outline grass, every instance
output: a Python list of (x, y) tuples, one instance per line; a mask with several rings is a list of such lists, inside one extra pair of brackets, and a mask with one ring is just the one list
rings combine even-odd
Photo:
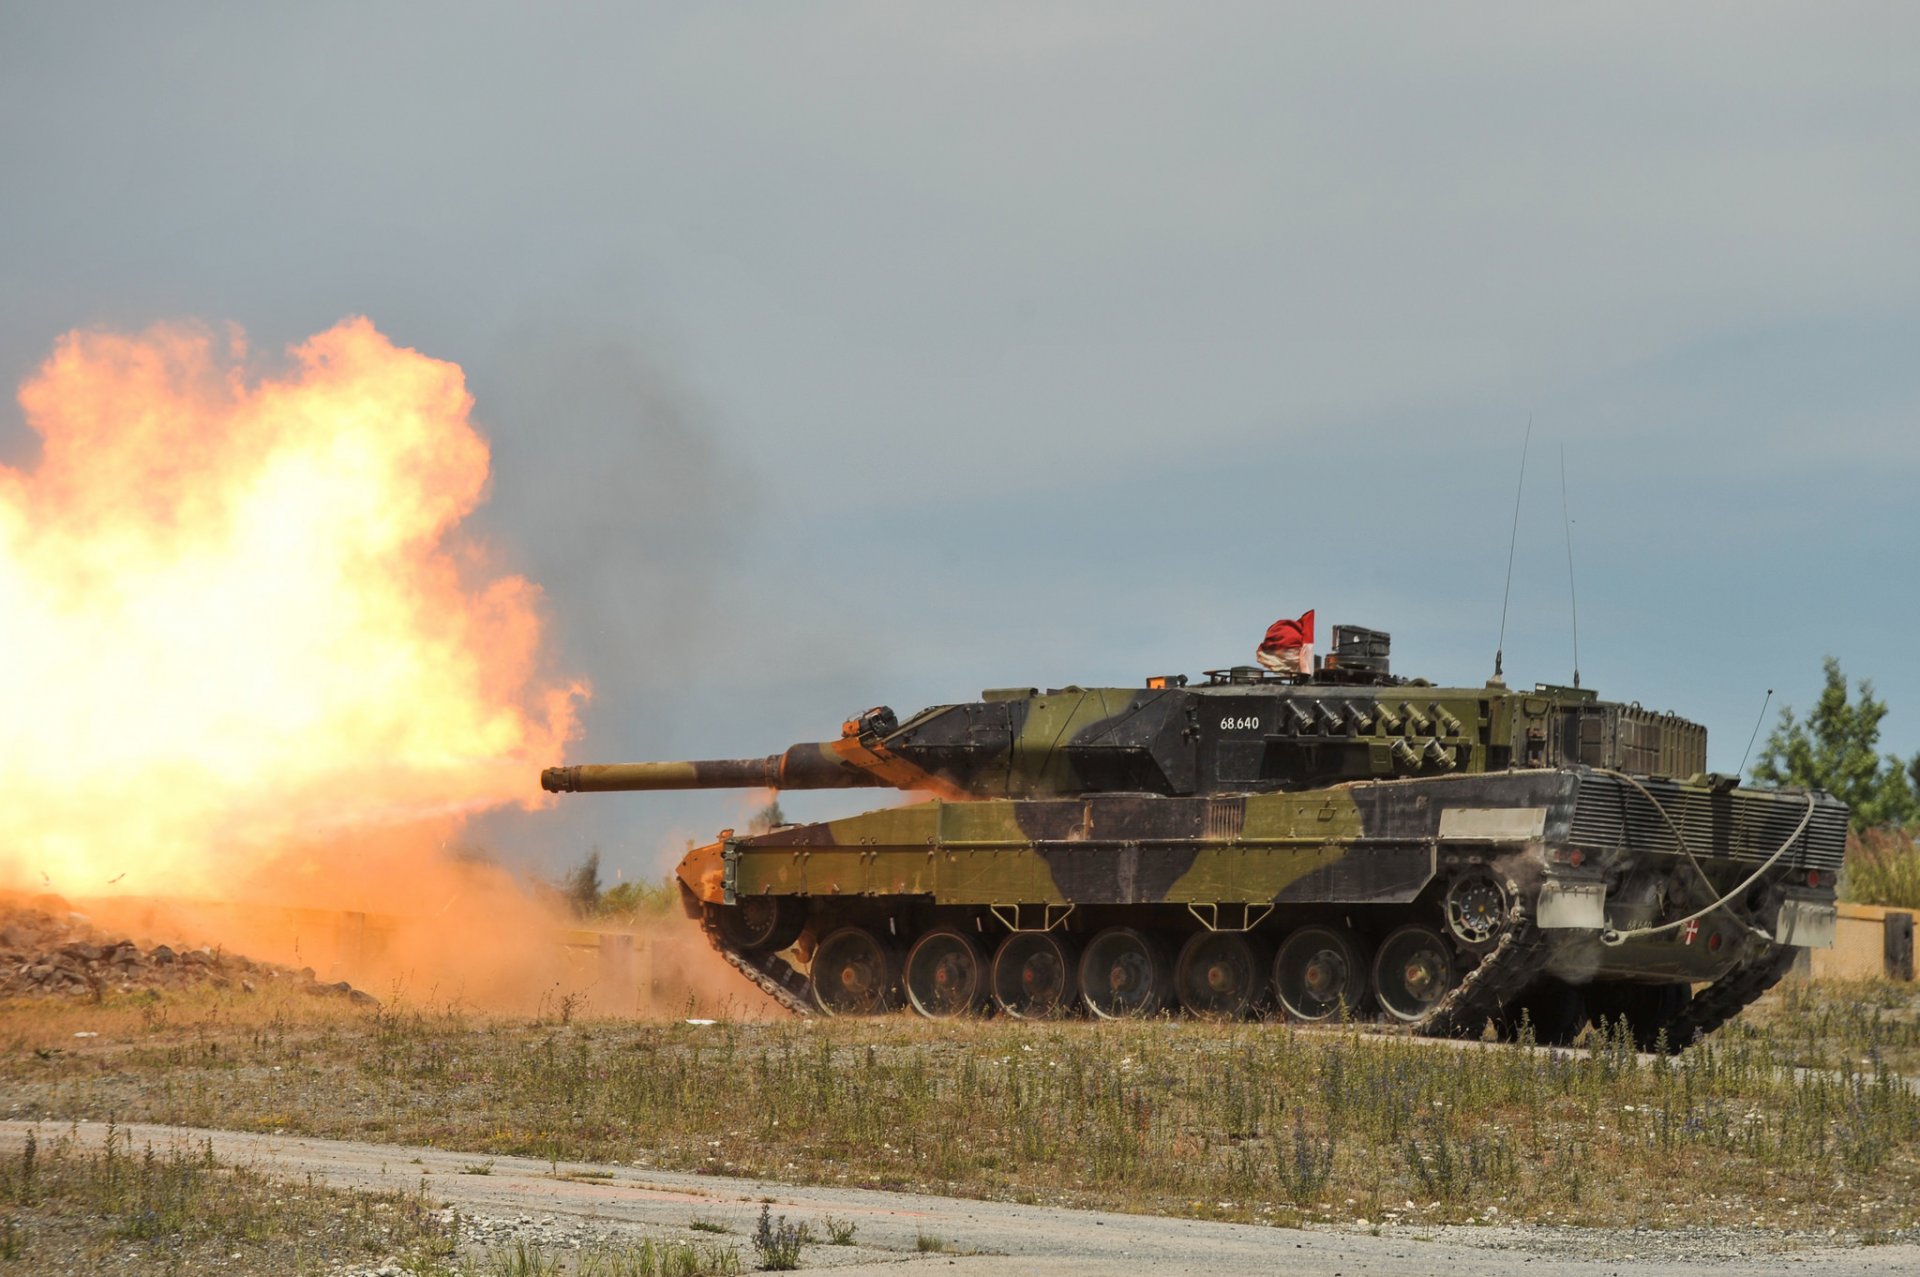
[[(1788, 984), (1715, 1038), (1669, 1063), (1640, 1058), (1621, 1037), (1592, 1035), (1582, 1049), (1559, 1053), (1437, 1044), (1348, 1030), (1301, 1032), (1263, 1024), (850, 1021), (692, 1024), (576, 1021), (564, 1026), (394, 1006), (355, 1017), (278, 1015), (250, 1024), (217, 999), (176, 1007), (164, 1025), (112, 1019), (114, 1007), (37, 1010), (21, 1025), (0, 1010), (0, 1089), (15, 1116), (107, 1117), (413, 1143), (562, 1162), (612, 1161), (804, 1182), (844, 1183), (1025, 1201), (1267, 1222), (1471, 1222), (1486, 1219), (1598, 1225), (1758, 1225), (1882, 1234), (1920, 1225), (1920, 1098), (1896, 1074), (1920, 1064), (1920, 993), (1908, 985)], [(71, 1047), (73, 1031), (97, 1027), (102, 1036)]]
[(744, 1271), (738, 1248), (711, 1243), (647, 1240), (632, 1244), (590, 1246), (577, 1251), (557, 1252), (523, 1241), (491, 1249), (477, 1259), (464, 1259), (441, 1270), (445, 1277), (587, 1277), (736, 1277)]
[(647, 1239), (631, 1244), (595, 1245), (576, 1251), (553, 1251), (519, 1239), (507, 1246), (491, 1248), (478, 1258), (464, 1258), (424, 1277), (736, 1277), (744, 1271), (738, 1248), (711, 1243)]
[(1850, 901), (1901, 908), (1920, 909), (1920, 830), (1887, 828), (1867, 831), (1851, 838), (1841, 883), (1842, 898)]
[(111, 1252), (118, 1272), (149, 1273), (199, 1271), (215, 1265), (232, 1272), (309, 1273), (335, 1271), (342, 1262), (398, 1257), (407, 1266), (435, 1265), (457, 1250), (457, 1220), (449, 1224), (421, 1194), (339, 1192), (276, 1179), (242, 1166), (220, 1166), (207, 1148), (134, 1146), (120, 1133), (110, 1132), (104, 1147), (83, 1146), (64, 1134), (43, 1142), (32, 1136), (0, 1168), (0, 1259), (29, 1264), (18, 1271), (84, 1271)]
[(1882, 1068), (1920, 1079), (1920, 986), (1877, 980), (1834, 980), (1816, 982), (1788, 981), (1717, 1035), (1728, 1048), (1736, 1043), (1798, 1066), (1871, 1072)]

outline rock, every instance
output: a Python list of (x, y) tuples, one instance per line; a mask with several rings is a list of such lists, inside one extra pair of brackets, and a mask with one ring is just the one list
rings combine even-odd
[(163, 965), (173, 964), (179, 959), (173, 948), (161, 943), (149, 951), (148, 958), (152, 963)]

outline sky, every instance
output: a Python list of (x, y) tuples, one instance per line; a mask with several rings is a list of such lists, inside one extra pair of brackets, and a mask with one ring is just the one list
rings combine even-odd
[[(1737, 768), (1765, 696), (1806, 709), (1828, 653), (1890, 703), (1882, 746), (1920, 751), (1920, 514), (1920, 9), (1895, 4), (1562, 6), (985, 4), (6, 6), (0, 18), (0, 379), (16, 387), (73, 327), (234, 322), (270, 351), (362, 313), (396, 341), (463, 366), (495, 458), (492, 498), (473, 521), (500, 558), (544, 587), (558, 664), (595, 685), (573, 762), (769, 754), (883, 701), (904, 713), (1007, 685), (1115, 684), (1246, 661), (1269, 621), (1301, 612), (1392, 631), (1395, 671), (1472, 686), (1492, 672), (1524, 438), (1529, 439), (1503, 653), (1510, 683), (1566, 682), (1573, 670), (1569, 535), (1584, 685), (1706, 722), (1716, 769)], [(484, 821), (473, 837), (531, 864), (561, 866), (598, 847), (610, 874), (656, 876), (687, 840), (745, 820), (745, 796), (588, 797)], [(0, 464), (31, 465), (35, 444), (14, 404), (0, 405)], [(804, 817), (858, 810), (846, 794), (794, 796)]]

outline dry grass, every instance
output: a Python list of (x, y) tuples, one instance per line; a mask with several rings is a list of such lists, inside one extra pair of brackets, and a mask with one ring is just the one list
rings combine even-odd
[(355, 1015), (294, 1000), (250, 1022), (220, 998), (177, 1008), (160, 1024), (115, 1007), (0, 1011), (0, 1083), (16, 1116), (119, 1118), (381, 1140), (568, 1161), (617, 1160), (671, 1168), (1268, 1222), (1519, 1220), (1602, 1225), (1707, 1223), (1882, 1230), (1920, 1223), (1920, 1097), (1893, 1073), (1914, 1059), (1920, 995), (1888, 985), (1790, 986), (1722, 1036), (1668, 1064), (1636, 1056), (1622, 1040), (1597, 1037), (1570, 1053), (1427, 1043), (1352, 1031), (1297, 1032), (1275, 1025), (852, 1022), (535, 1024), (405, 1007)]
[(420, 1194), (337, 1192), (275, 1179), (244, 1167), (220, 1166), (207, 1148), (137, 1146), (111, 1132), (104, 1148), (82, 1147), (61, 1134), (43, 1142), (32, 1139), (0, 1166), (0, 1259), (25, 1265), (0, 1271), (95, 1272), (111, 1261), (115, 1272), (139, 1274), (202, 1271), (214, 1265), (231, 1272), (298, 1273), (333, 1271), (342, 1263), (397, 1257), (418, 1268), (456, 1253), (456, 1233)]
[(1801, 1067), (1871, 1072), (1883, 1067), (1912, 1078), (1920, 1078), (1920, 986), (1872, 980), (1788, 981), (1719, 1034), (1728, 1043), (1743, 1042)]
[(1842, 897), (1849, 901), (1903, 908), (1920, 908), (1920, 831), (1888, 828), (1869, 831), (1851, 838), (1841, 884)]

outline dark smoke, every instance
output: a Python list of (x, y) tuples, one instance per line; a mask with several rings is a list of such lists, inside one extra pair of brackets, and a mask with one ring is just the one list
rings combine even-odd
[[(472, 520), (509, 562), (541, 586), (552, 616), (555, 660), (590, 680), (594, 693), (583, 714), (587, 734), (574, 748), (579, 759), (655, 757), (675, 747), (679, 724), (714, 707), (697, 705), (680, 689), (715, 672), (702, 654), (711, 641), (726, 591), (736, 589), (759, 500), (757, 475), (727, 450), (715, 423), (686, 387), (635, 346), (576, 331), (562, 322), (524, 324), (470, 369), (477, 420), (494, 445), (493, 494)], [(612, 869), (647, 877), (671, 862), (661, 834), (682, 804), (663, 794), (643, 808), (624, 802), (564, 803), (536, 814), (502, 813), (479, 822), (472, 839), (542, 871), (557, 872), (599, 847)]]

